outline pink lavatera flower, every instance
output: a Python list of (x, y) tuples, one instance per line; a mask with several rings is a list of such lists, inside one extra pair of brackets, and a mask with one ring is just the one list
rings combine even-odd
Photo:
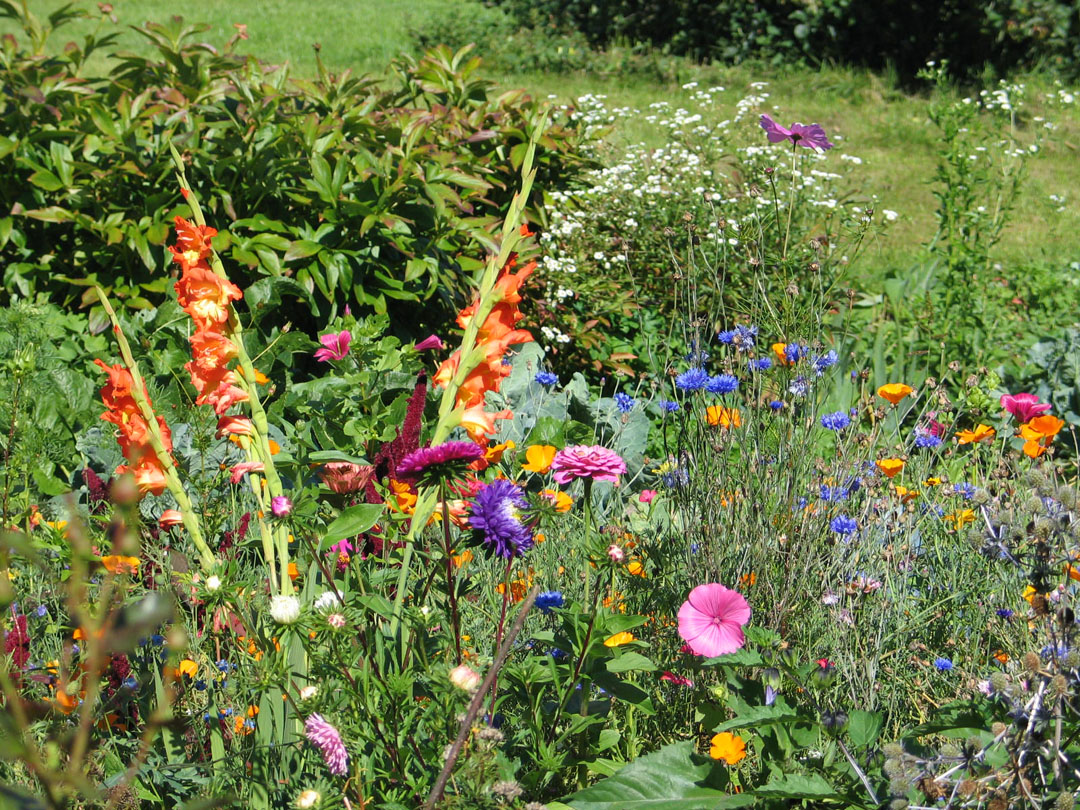
[(329, 333), (321, 336), (320, 341), (324, 347), (315, 352), (314, 356), (317, 361), (326, 362), (333, 360), (343, 360), (348, 353), (351, 341), (351, 334), (347, 329), (339, 333)]
[(718, 583), (707, 583), (694, 588), (680, 609), (678, 616), (679, 634), (695, 654), (711, 657), (733, 653), (744, 646), (745, 638), (742, 628), (750, 619), (751, 610), (746, 600), (741, 594)]
[(1020, 393), (1016, 394), (1006, 394), (1001, 397), (1000, 404), (1006, 411), (1016, 418), (1019, 423), (1025, 423), (1038, 416), (1042, 415), (1050, 410), (1052, 406), (1048, 403), (1040, 403), (1036, 395), (1029, 393)]

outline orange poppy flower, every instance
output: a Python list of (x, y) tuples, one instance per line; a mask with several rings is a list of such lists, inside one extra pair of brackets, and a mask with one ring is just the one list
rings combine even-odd
[(746, 748), (745, 741), (729, 732), (721, 732), (712, 738), (710, 746), (710, 757), (717, 760), (721, 760), (733, 766), (746, 757)]
[(629, 574), (645, 578), (647, 575), (643, 564), (638, 560), (631, 560), (626, 567)]
[(460, 568), (473, 560), (474, 556), (472, 550), (466, 549), (461, 553), (452, 556), (452, 561), (455, 568)]
[(197, 663), (190, 659), (183, 659), (174, 670), (174, 678), (180, 680), (185, 676), (191, 679), (197, 678), (199, 669)]
[(980, 423), (972, 430), (961, 430), (955, 434), (958, 440), (958, 444), (962, 445), (976, 443), (993, 439), (996, 434), (996, 430), (988, 425)]
[(905, 465), (905, 460), (898, 458), (886, 458), (877, 460), (875, 463), (878, 468), (886, 477), (890, 479), (902, 471)]
[(902, 383), (889, 383), (881, 386), (877, 390), (877, 394), (894, 405), (898, 404), (901, 400), (905, 398), (913, 392), (912, 387)]
[(137, 572), (141, 561), (137, 557), (110, 555), (101, 558), (101, 562), (109, 573), (116, 574), (129, 573), (133, 574)]
[(771, 347), (779, 365), (784, 366), (789, 366), (791, 364), (786, 355), (786, 349), (787, 343), (774, 343)]
[(1052, 443), (1053, 439), (1064, 426), (1065, 421), (1049, 414), (1045, 414), (1033, 418), (1020, 427), (1020, 435), (1025, 441), (1023, 452), (1031, 458), (1036, 458), (1044, 454)]
[(547, 473), (550, 469), (557, 451), (556, 447), (548, 445), (531, 445), (526, 452), (526, 463), (522, 464), (522, 469), (532, 472), (543, 474)]
[(573, 503), (573, 497), (562, 491), (550, 489), (545, 489), (540, 492), (540, 495), (549, 499), (554, 504), (556, 511), (564, 513), (569, 511), (572, 507)]
[(721, 406), (714, 406), (706, 407), (705, 415), (707, 423), (711, 426), (719, 426), (723, 428), (738, 427), (742, 425), (741, 415), (738, 409), (733, 408), (731, 409)]

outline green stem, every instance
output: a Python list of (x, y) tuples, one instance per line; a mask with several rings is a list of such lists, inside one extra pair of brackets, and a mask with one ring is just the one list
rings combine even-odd
[(797, 156), (796, 152), (797, 148), (797, 144), (793, 142), (792, 151), (791, 185), (789, 195), (789, 203), (782, 254), (782, 258), (786, 260), (787, 255), (792, 215), (794, 207), (795, 187), (795, 177)]

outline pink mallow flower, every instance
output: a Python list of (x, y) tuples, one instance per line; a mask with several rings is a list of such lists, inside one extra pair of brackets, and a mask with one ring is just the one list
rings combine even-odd
[(711, 657), (733, 653), (745, 645), (745, 638), (742, 628), (750, 619), (751, 611), (746, 599), (739, 593), (717, 583), (707, 583), (695, 587), (679, 610), (678, 619), (678, 630), (681, 637), (695, 654)]
[(767, 134), (768, 140), (774, 144), (788, 139), (795, 145), (824, 150), (832, 148), (833, 144), (827, 140), (826, 133), (819, 124), (806, 125), (799, 123), (793, 123), (789, 129), (778, 124), (768, 114), (762, 114), (760, 124)]
[(564, 448), (556, 453), (550, 468), (554, 479), (559, 485), (564, 485), (576, 478), (588, 478), (597, 481), (605, 481), (619, 485), (619, 474), (625, 474), (627, 470), (624, 460), (615, 452), (600, 446), (590, 446), (578, 445)]
[(656, 490), (644, 490), (639, 494), (638, 501), (644, 504), (650, 504), (658, 494)]
[(348, 354), (351, 340), (351, 334), (347, 329), (339, 333), (329, 333), (321, 336), (320, 341), (324, 347), (313, 353), (316, 360), (322, 362), (328, 362), (332, 360), (342, 360)]
[(690, 678), (678, 675), (670, 671), (665, 671), (660, 678), (661, 681), (667, 681), (679, 686), (694, 687), (694, 682)]
[(1003, 394), (1000, 400), (1001, 406), (1009, 413), (1016, 418), (1019, 423), (1025, 423), (1036, 417), (1048, 412), (1052, 406), (1048, 403), (1041, 403), (1036, 395), (1029, 393)]

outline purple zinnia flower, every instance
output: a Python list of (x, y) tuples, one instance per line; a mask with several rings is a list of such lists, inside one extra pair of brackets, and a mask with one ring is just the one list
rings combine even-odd
[(497, 479), (479, 490), (473, 502), (470, 524), (475, 531), (482, 534), (484, 541), (494, 553), (506, 559), (520, 555), (533, 545), (532, 531), (520, 520), (519, 512), (528, 505), (521, 490), (516, 484), (504, 479)]
[(318, 713), (312, 713), (305, 722), (305, 734), (308, 740), (319, 749), (325, 763), (332, 775), (341, 776), (347, 774), (348, 754), (339, 732)]
[(395, 476), (400, 481), (409, 483), (421, 481), (437, 480), (460, 471), (466, 465), (483, 457), (485, 452), (479, 445), (468, 441), (449, 441), (438, 445), (418, 449), (405, 456), (397, 466)]
[(799, 123), (793, 123), (789, 129), (778, 124), (768, 114), (762, 114), (760, 124), (767, 134), (768, 140), (775, 144), (789, 139), (795, 147), (800, 145), (810, 148), (825, 150), (832, 148), (833, 144), (829, 142), (823, 128), (817, 124), (806, 125)]

